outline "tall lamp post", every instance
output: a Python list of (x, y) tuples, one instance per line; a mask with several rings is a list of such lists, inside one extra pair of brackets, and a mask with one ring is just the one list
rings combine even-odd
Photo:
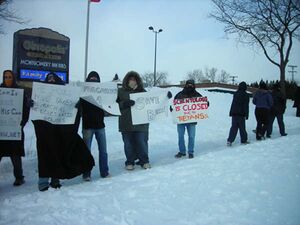
[(153, 30), (155, 29), (151, 26), (150, 25), (149, 30), (150, 30), (154, 32), (155, 34), (155, 47), (154, 62), (154, 86), (156, 86), (156, 62), (157, 46), (157, 34), (163, 31), (162, 29), (157, 30), (159, 31)]

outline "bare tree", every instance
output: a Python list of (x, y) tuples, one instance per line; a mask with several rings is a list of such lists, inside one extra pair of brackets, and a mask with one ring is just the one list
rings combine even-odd
[(195, 70), (188, 72), (186, 77), (187, 81), (189, 79), (191, 79), (195, 81), (195, 83), (200, 83), (204, 81), (205, 79), (203, 72), (201, 69), (195, 69)]
[(220, 73), (218, 81), (221, 83), (228, 83), (229, 77), (231, 75), (224, 70), (221, 70)]
[(0, 34), (5, 34), (5, 32), (3, 26), (3, 22), (5, 21), (12, 22), (20, 24), (24, 24), (28, 22), (28, 21), (23, 20), (21, 17), (17, 16), (17, 12), (14, 10), (9, 8), (9, 6), (12, 2), (12, 0), (0, 0)]
[[(300, 0), (211, 0), (217, 9), (211, 13), (211, 17), (224, 24), (225, 24), (225, 33), (230, 34), (237, 34), (241, 42), (248, 44), (251, 46), (259, 46), (268, 60), (273, 64), (279, 68), (280, 74), (280, 82), (284, 93), (285, 93), (284, 80), (285, 82), (286, 68), (289, 60), (290, 54), (293, 44), (293, 39), (300, 36), (299, 30), (300, 22)], [(274, 49), (279, 54), (274, 56)]]
[(215, 82), (215, 80), (217, 72), (218, 69), (213, 67), (211, 68), (207, 68), (206, 66), (205, 70), (205, 74), (206, 78), (212, 82)]
[[(166, 72), (157, 72), (156, 75), (156, 86), (163, 85), (167, 85), (168, 83), (167, 79), (168, 75), (168, 73)], [(153, 87), (154, 85), (154, 73), (146, 73), (141, 76), (141, 77), (146, 87)]]

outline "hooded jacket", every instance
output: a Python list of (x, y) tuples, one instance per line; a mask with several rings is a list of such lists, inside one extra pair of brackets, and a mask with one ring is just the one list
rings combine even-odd
[(247, 86), (245, 82), (241, 82), (239, 85), (238, 90), (234, 93), (232, 102), (229, 115), (232, 117), (233, 116), (239, 116), (246, 117), (246, 119), (248, 119), (249, 113), (249, 96), (246, 92), (247, 88)]
[(297, 87), (297, 88), (294, 98), (294, 102), (293, 107), (300, 107), (300, 87)]
[[(131, 107), (126, 107), (125, 101), (131, 100), (129, 95), (135, 93), (146, 92), (146, 90), (144, 89), (142, 80), (140, 76), (137, 72), (131, 71), (125, 75), (125, 76), (122, 83), (122, 87), (118, 89), (118, 96), (117, 101), (119, 104), (120, 110), (121, 112), (121, 116), (119, 116), (119, 131), (122, 132), (131, 132), (133, 131), (148, 132), (149, 126), (149, 124), (144, 124), (134, 125), (132, 124), (132, 120)], [(134, 77), (136, 79), (137, 83), (137, 88), (134, 90), (128, 86), (129, 79), (130, 77)]]
[(280, 90), (279, 85), (275, 84), (273, 87), (272, 93), (273, 105), (271, 108), (271, 113), (275, 115), (277, 115), (284, 114), (286, 107), (286, 99)]
[(271, 95), (269, 91), (261, 88), (257, 90), (253, 98), (253, 104), (256, 105), (256, 108), (262, 108), (270, 110), (273, 104), (273, 100)]
[[(105, 127), (104, 118), (104, 111), (100, 108), (88, 102), (83, 99), (80, 99), (80, 107), (79, 109), (81, 113), (82, 119), (82, 123), (83, 129), (101, 129)], [(94, 71), (92, 71), (88, 76), (86, 79), (86, 82), (98, 82), (100, 83), (100, 78), (98, 74)], [(98, 80), (92, 81), (91, 78), (94, 77)]]
[[(0, 157), (7, 156), (17, 155), (18, 156), (25, 156), (24, 143), (24, 134), (23, 129), (29, 118), (29, 114), (30, 108), (28, 105), (28, 99), (27, 94), (24, 89), (23, 102), (23, 109), (21, 125), (21, 129), (22, 135), (21, 140), (0, 140)], [(17, 85), (16, 81), (16, 78), (12, 71), (6, 69), (3, 73), (3, 82), (0, 86), (2, 88), (21, 88)], [(11, 87), (7, 87), (5, 84), (4, 79), (4, 75), (8, 70), (13, 76), (13, 82)]]
[(176, 94), (174, 98), (175, 99), (194, 98), (192, 97), (202, 97), (202, 95), (198, 92), (196, 91), (195, 87), (189, 87), (187, 86), (188, 82), (183, 89), (183, 90)]

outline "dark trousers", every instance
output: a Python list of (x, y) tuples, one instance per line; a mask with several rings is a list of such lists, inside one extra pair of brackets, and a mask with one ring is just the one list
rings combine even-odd
[(256, 133), (256, 138), (257, 140), (261, 140), (262, 136), (263, 138), (265, 134), (268, 127), (269, 121), (269, 109), (263, 108), (256, 108), (255, 110), (255, 114), (257, 122)]
[(296, 117), (300, 117), (300, 107), (298, 105), (296, 112)]
[(279, 130), (281, 135), (285, 134), (285, 126), (283, 120), (283, 114), (278, 114), (276, 115), (272, 113), (270, 113), (269, 118), (269, 122), (267, 131), (267, 135), (271, 135), (272, 133), (273, 127), (273, 123), (275, 119), (276, 116), (277, 120), (279, 126)]
[(125, 165), (134, 165), (134, 162), (136, 158), (137, 157), (142, 165), (146, 163), (149, 163), (148, 150), (148, 133), (146, 132), (122, 132), (122, 137), (124, 144), (124, 149), (126, 157), (126, 160)]
[(238, 129), (240, 133), (241, 144), (242, 143), (248, 142), (247, 141), (248, 138), (247, 135), (245, 123), (245, 117), (241, 116), (232, 116), (232, 123), (227, 141), (231, 143), (234, 142), (235, 139), (237, 135)]
[[(13, 156), (10, 156), (11, 161), (13, 165), (13, 172), (16, 179), (21, 178), (23, 178), (22, 161), (21, 156), (11, 155)], [(0, 157), (0, 162), (2, 158), (3, 157)]]

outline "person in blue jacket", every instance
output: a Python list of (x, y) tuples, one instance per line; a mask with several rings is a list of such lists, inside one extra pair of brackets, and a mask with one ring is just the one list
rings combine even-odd
[(264, 136), (268, 127), (270, 110), (273, 104), (273, 100), (270, 92), (268, 91), (267, 86), (265, 82), (261, 81), (259, 85), (259, 89), (256, 92), (253, 98), (253, 104), (256, 105), (255, 112), (255, 116), (257, 121), (256, 134), (256, 138), (257, 140), (261, 140), (265, 138)]

